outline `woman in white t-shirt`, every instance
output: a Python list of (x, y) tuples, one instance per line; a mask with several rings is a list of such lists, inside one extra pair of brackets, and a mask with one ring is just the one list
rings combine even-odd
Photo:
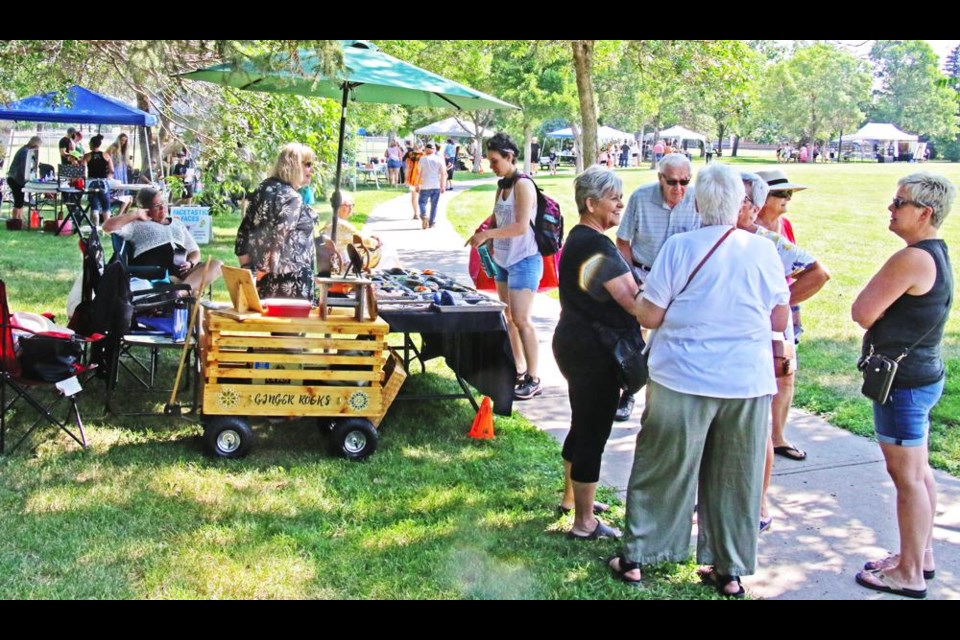
[(532, 306), (543, 272), (543, 263), (531, 224), (536, 215), (537, 197), (533, 182), (521, 174), (515, 162), (519, 152), (517, 145), (505, 134), (498, 133), (488, 141), (487, 157), (491, 170), (500, 178), (494, 206), (494, 221), (487, 230), (476, 232), (467, 243), (476, 248), (492, 240), (490, 252), (497, 269), (495, 279), (500, 300), (508, 305), (506, 310), (507, 324), (518, 372), (515, 399), (526, 400), (542, 393), (538, 370), (538, 340), (532, 320)]
[(738, 172), (714, 162), (699, 172), (696, 185), (696, 202), (704, 227), (668, 238), (653, 264), (635, 313), (642, 326), (657, 330), (650, 337), (648, 398), (628, 488), (623, 549), (609, 564), (616, 577), (631, 584), (639, 581), (641, 564), (666, 561), (683, 562), (688, 558), (694, 502), (698, 516), (697, 561), (707, 565), (699, 571), (700, 579), (725, 597), (743, 597), (740, 576), (755, 573), (760, 500), (771, 398), (777, 390), (772, 363), (771, 330), (784, 331), (789, 313), (789, 293), (775, 246), (764, 238), (735, 228), (745, 189)]

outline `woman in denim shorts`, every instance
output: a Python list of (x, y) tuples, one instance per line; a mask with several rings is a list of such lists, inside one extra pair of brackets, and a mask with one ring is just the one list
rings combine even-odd
[(915, 598), (927, 597), (926, 581), (935, 576), (932, 542), (937, 489), (928, 461), (929, 415), (944, 390), (945, 372), (940, 350), (945, 324), (952, 304), (953, 278), (946, 243), (937, 237), (940, 226), (950, 210), (957, 189), (944, 177), (921, 171), (900, 179), (897, 192), (889, 207), (889, 229), (907, 244), (889, 259), (858, 296), (852, 307), (852, 318), (867, 330), (863, 348), (900, 360), (891, 392), (885, 404), (874, 403), (875, 432), (897, 492), (897, 515), (900, 537), (899, 553), (866, 563), (855, 579), (862, 586), (879, 591)]
[(531, 319), (533, 302), (543, 271), (543, 263), (531, 224), (536, 215), (537, 199), (534, 184), (520, 173), (516, 165), (518, 147), (507, 135), (499, 133), (489, 140), (487, 156), (492, 171), (500, 178), (496, 195), (494, 213), (495, 220), (488, 229), (478, 232), (467, 242), (476, 248), (492, 240), (491, 255), (497, 267), (496, 280), (498, 295), (507, 306), (506, 312), (508, 331), (518, 371), (514, 398), (522, 400), (530, 399), (542, 392), (538, 371), (538, 339)]

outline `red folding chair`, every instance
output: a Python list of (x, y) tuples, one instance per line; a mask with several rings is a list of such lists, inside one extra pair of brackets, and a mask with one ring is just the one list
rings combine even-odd
[[(13, 330), (68, 343), (78, 340), (94, 343), (102, 337), (85, 338), (54, 332), (36, 332), (16, 324), (9, 311), (5, 283), (0, 279), (0, 454), (5, 453), (5, 448), (8, 414), (20, 400), (37, 412), (39, 416), (9, 451), (14, 452), (39, 426), (46, 423), (56, 426), (85, 448), (86, 440), (77, 400), (81, 387), (76, 377), (93, 368), (78, 363), (72, 366), (73, 370), (56, 380), (31, 378), (29, 373), (39, 371), (38, 363), (23, 361), (17, 354), (14, 347)], [(67, 415), (61, 420), (52, 414), (52, 410), (63, 400), (68, 401)], [(56, 397), (50, 402), (38, 392), (56, 390)], [(7, 395), (8, 388), (13, 396), (8, 402)]]

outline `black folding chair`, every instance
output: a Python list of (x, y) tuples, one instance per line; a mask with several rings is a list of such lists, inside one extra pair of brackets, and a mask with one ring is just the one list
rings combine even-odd
[[(57, 353), (62, 346), (64, 352), (72, 351), (71, 347), (89, 339), (52, 333), (36, 333), (15, 324), (9, 310), (5, 283), (0, 279), (0, 454), (5, 452), (8, 417), (19, 401), (30, 407), (39, 415), (11, 449), (12, 454), (37, 428), (46, 423), (57, 427), (85, 448), (86, 439), (77, 400), (81, 387), (75, 377), (91, 369), (78, 361), (74, 364), (62, 361), (55, 361), (53, 366), (41, 366), (48, 364), (27, 360), (26, 348), (21, 345), (22, 357), (18, 357), (14, 347), (13, 332), (14, 328), (23, 335), (29, 334), (43, 340)], [(64, 399), (68, 403), (67, 413), (63, 419), (56, 418), (51, 411)], [(41, 397), (39, 392), (53, 390), (58, 395), (51, 401)], [(12, 396), (8, 401), (8, 389)], [(76, 351), (83, 351), (78, 345)]]
[[(155, 392), (171, 390), (156, 388), (161, 350), (182, 349), (186, 340), (190, 364), (185, 389), (196, 384), (199, 364), (197, 332), (177, 340), (167, 330), (159, 328), (155, 318), (158, 314), (178, 314), (185, 332), (186, 324), (196, 300), (191, 296), (180, 296), (179, 291), (191, 292), (188, 284), (171, 284), (163, 268), (128, 265), (127, 259), (134, 251), (132, 244), (123, 242), (114, 236), (115, 253), (103, 274), (94, 302), (94, 327), (107, 335), (99, 361), (104, 365), (107, 382), (106, 411), (118, 415), (151, 415), (156, 412), (121, 412), (114, 406), (113, 398), (119, 384), (122, 370), (142, 389)], [(150, 281), (151, 287), (141, 290), (131, 290), (129, 279), (135, 276)], [(191, 402), (192, 410), (196, 409), (195, 399)], [(141, 350), (146, 350), (146, 356), (139, 354)], [(158, 277), (163, 279), (154, 281), (149, 279)]]

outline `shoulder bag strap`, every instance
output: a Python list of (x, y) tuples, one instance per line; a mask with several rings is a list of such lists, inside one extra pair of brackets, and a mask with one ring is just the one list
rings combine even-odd
[(685, 284), (678, 294), (672, 298), (668, 304), (667, 309), (672, 305), (673, 301), (677, 299), (688, 287), (692, 280), (707, 261), (727, 238), (732, 234), (736, 228), (735, 226), (726, 231), (717, 241), (691, 272)]

